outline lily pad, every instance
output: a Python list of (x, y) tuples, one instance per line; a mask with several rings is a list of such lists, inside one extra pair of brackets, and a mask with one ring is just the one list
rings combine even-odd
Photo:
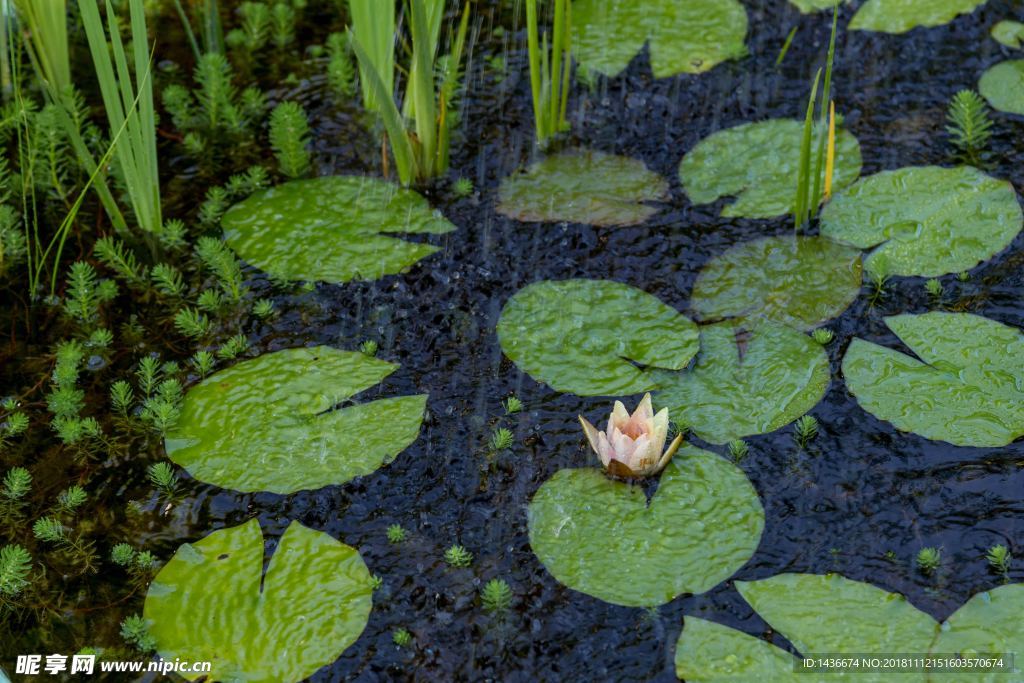
[(747, 30), (746, 9), (736, 0), (650, 0), (643, 2), (632, 0), (575, 0), (572, 5), (572, 19), (574, 34), (573, 53), (578, 62), (585, 67), (613, 77), (625, 69), (634, 56), (649, 42), (651, 68), (656, 79), (683, 73), (701, 73), (726, 60), (743, 57), (747, 52), (744, 42)]
[(179, 420), (165, 440), (167, 456), (203, 482), (240, 491), (268, 491), (281, 494), (342, 483), (370, 473), (391, 461), (418, 437), (427, 395), (416, 395), (382, 399), (341, 408), (336, 407), (358, 393), (374, 387), (395, 370), (399, 365), (351, 352), (322, 347), (282, 350), (239, 363), (216, 373), (190, 389), (185, 396)]
[(249, 263), (280, 279), (341, 283), (353, 280), (370, 280), (401, 272), (439, 249), (431, 244), (406, 241), (394, 235), (411, 234), (444, 234), (456, 228), (432, 208), (419, 193), (382, 180), (356, 176), (333, 176), (293, 181), (256, 193), (229, 209), (222, 220), (226, 243)]
[(1018, 329), (973, 314), (933, 312), (919, 315), (902, 315), (886, 318), (886, 324), (920, 360), (892, 349), (856, 338), (848, 348), (842, 366), (847, 386), (863, 408), (880, 419), (890, 422), (898, 429), (961, 446), (994, 447), (1006, 445), (1024, 434), (1024, 392), (1019, 379), (1024, 376), (1024, 337)]
[(647, 368), (683, 369), (698, 351), (698, 330), (694, 323), (655, 297), (639, 289), (613, 281), (574, 279), (561, 281), (541, 281), (523, 288), (506, 303), (497, 326), (497, 332), (504, 353), (522, 370), (539, 382), (544, 382), (556, 390), (586, 396), (618, 396), (645, 392), (653, 385)]
[(862, 270), (860, 250), (818, 237), (799, 237), (791, 236), (767, 237), (735, 245), (710, 261), (701, 271), (694, 286), (691, 304), (700, 319), (705, 320), (762, 317), (803, 329), (812, 328), (841, 314), (856, 298), (861, 288)]
[[(838, 575), (784, 574), (760, 581), (736, 581), (736, 588), (752, 607), (776, 631), (786, 638), (801, 655), (907, 653), (957, 655), (968, 659), (979, 654), (1019, 652), (1024, 643), (1019, 625), (1019, 612), (1024, 605), (1024, 586), (1014, 584), (975, 595), (942, 625), (909, 603), (903, 596)], [(892, 672), (859, 670), (850, 672), (798, 673), (794, 667), (798, 661), (793, 655), (756, 637), (688, 615), (678, 641), (675, 661), (677, 674), (688, 681), (742, 681), (753, 680), (791, 683), (849, 678), (872, 683), (887, 683), (893, 680)], [(898, 679), (914, 683), (949, 680), (950, 673), (901, 672)], [(1007, 673), (972, 672), (970, 681), (1005, 681)]]
[(1024, 39), (1024, 23), (1008, 20), (1003, 20), (994, 25), (991, 31), (992, 38), (1002, 44), (1013, 49), (1019, 49)]
[(506, 178), (501, 184), (497, 209), (502, 214), (523, 222), (571, 222), (610, 227), (639, 224), (660, 210), (644, 203), (668, 199), (668, 183), (659, 175), (649, 170), (638, 160), (592, 151), (575, 150), (548, 157), (523, 171)]
[[(283, 683), (302, 681), (335, 660), (358, 638), (368, 621), (372, 605), (371, 576), (357, 550), (293, 521), (279, 542), (264, 576), (264, 542), (257, 519), (242, 525), (213, 532), (196, 543), (182, 545), (155, 578), (146, 597), (144, 615), (160, 656), (166, 661), (183, 660), (212, 662), (208, 680)], [(180, 674), (191, 681), (200, 675)]]
[(992, 107), (1000, 111), (1020, 115), (1024, 114), (1024, 60), (1009, 60), (996, 64), (985, 71), (979, 82), (979, 92), (989, 103)]
[(842, 3), (847, 3), (851, 0), (790, 0), (790, 2), (798, 8), (801, 12), (805, 14), (826, 9), (830, 9)]
[(918, 26), (931, 27), (946, 24), (962, 14), (969, 14), (987, 0), (869, 0), (860, 7), (848, 26), (852, 30), (864, 30), (898, 34), (906, 32)]
[(562, 469), (540, 487), (528, 508), (530, 540), (534, 552), (556, 579), (571, 588), (614, 604), (629, 606), (653, 606), (667, 603), (682, 593), (704, 593), (737, 572), (756, 551), (764, 524), (764, 513), (756, 492), (742, 471), (720, 456), (685, 444), (665, 468), (650, 504), (642, 488), (608, 478), (601, 468)]
[(765, 321), (747, 332), (727, 322), (702, 327), (700, 334), (701, 351), (692, 370), (680, 373), (658, 373), (659, 390), (654, 399), (659, 406), (668, 407), (672, 418), (677, 424), (686, 425), (699, 437), (711, 443), (722, 444), (751, 435), (766, 433), (783, 427), (813, 408), (823, 397), (830, 380), (829, 359), (821, 346), (806, 335), (787, 326)]
[(886, 171), (864, 178), (832, 199), (821, 213), (821, 235), (863, 249), (875, 248), (865, 260), (865, 268), (871, 274), (933, 277), (968, 270), (1006, 248), (1021, 230), (1024, 220), (1013, 186), (1009, 182), (995, 179), (970, 166), (947, 168), (928, 166)]
[[(729, 195), (737, 198), (723, 208), (722, 215), (755, 218), (773, 218), (791, 213), (804, 123), (788, 119), (774, 119), (767, 121), (743, 124), (711, 134), (684, 156), (679, 168), (680, 180), (692, 203), (707, 204)], [(836, 156), (833, 184), (834, 191), (847, 186), (858, 178), (861, 168), (861, 155), (859, 143), (851, 133), (841, 129), (836, 133)]]

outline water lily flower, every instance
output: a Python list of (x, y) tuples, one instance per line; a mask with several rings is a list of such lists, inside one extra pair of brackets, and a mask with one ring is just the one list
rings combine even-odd
[(664, 408), (655, 415), (649, 392), (644, 397), (631, 416), (621, 401), (616, 401), (605, 432), (600, 431), (581, 415), (579, 419), (591, 447), (598, 455), (607, 471), (614, 476), (628, 478), (642, 478), (656, 474), (664, 468), (681, 444), (683, 435), (678, 434), (666, 451), (665, 446), (668, 430), (668, 409)]

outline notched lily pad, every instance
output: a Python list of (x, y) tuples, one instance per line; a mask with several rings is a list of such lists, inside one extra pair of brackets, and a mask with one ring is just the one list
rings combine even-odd
[(744, 42), (747, 30), (747, 16), (743, 5), (736, 0), (648, 0), (644, 2), (613, 0), (575, 0), (572, 4), (572, 20), (574, 32), (573, 54), (581, 65), (609, 76), (615, 76), (625, 69), (636, 54), (649, 42), (651, 68), (656, 79), (683, 73), (699, 73), (710, 69), (720, 62), (745, 56), (747, 52)]
[(573, 589), (614, 604), (630, 606), (653, 606), (663, 604), (684, 593), (704, 593), (728, 578), (751, 557), (759, 544), (765, 516), (756, 492), (742, 471), (720, 456), (685, 444), (665, 468), (650, 504), (641, 487), (609, 479), (600, 468), (562, 469), (540, 487), (527, 509), (531, 545), (536, 555), (557, 580)]
[(992, 38), (1002, 44), (1013, 49), (1019, 49), (1024, 39), (1024, 23), (1008, 20), (1003, 20), (994, 25), (991, 31)]
[[(209, 661), (213, 664), (207, 680), (258, 683), (286, 683), (304, 680), (336, 659), (357, 639), (367, 623), (372, 605), (371, 576), (357, 550), (293, 521), (277, 545), (264, 577), (264, 542), (257, 519), (241, 525), (213, 532), (196, 543), (183, 545), (155, 577), (146, 598), (144, 612), (151, 636), (156, 640), (158, 653), (165, 660)], [(178, 672), (190, 681), (200, 676)]]
[(806, 335), (787, 326), (765, 321), (750, 330), (739, 329), (729, 322), (701, 327), (700, 336), (701, 350), (692, 369), (681, 373), (659, 372), (655, 402), (660, 407), (668, 407), (674, 421), (691, 429), (697, 436), (711, 443), (722, 444), (751, 435), (766, 433), (781, 428), (810, 410), (821, 400), (830, 381), (828, 357), (820, 345)]
[(961, 446), (996, 447), (1006, 445), (1024, 434), (1024, 392), (1020, 378), (1024, 376), (1024, 337), (1019, 330), (980, 316), (963, 313), (933, 312), (919, 315), (900, 315), (887, 318), (885, 322), (918, 358), (856, 338), (847, 350), (842, 367), (847, 386), (863, 408), (880, 419), (890, 422), (898, 429)]
[(184, 399), (181, 416), (165, 443), (168, 457), (201, 481), (238, 491), (268, 491), (281, 494), (342, 483), (370, 473), (389, 462), (417, 438), (424, 411), (426, 394), (384, 399), (338, 408), (339, 403), (375, 386), (399, 366), (355, 352), (342, 351), (326, 347), (290, 349), (267, 354), (217, 372), (188, 390)]
[(904, 33), (918, 26), (931, 27), (946, 24), (962, 14), (969, 14), (987, 0), (869, 0), (860, 7), (848, 26), (852, 30), (865, 30), (897, 34)]
[(698, 350), (698, 327), (674, 309), (642, 290), (614, 281), (574, 279), (561, 281), (541, 281), (523, 288), (506, 303), (497, 326), (497, 332), (504, 353), (522, 370), (539, 382), (544, 382), (556, 390), (586, 396), (619, 396), (645, 392), (653, 385), (648, 368), (679, 370), (685, 367)]
[(858, 295), (863, 280), (860, 250), (818, 237), (783, 236), (762, 238), (736, 245), (711, 260), (701, 271), (694, 286), (691, 305), (701, 320), (762, 317), (802, 329), (812, 328), (841, 314)]
[(985, 71), (979, 82), (979, 92), (988, 101), (991, 106), (997, 110), (1013, 114), (1024, 115), (1024, 60), (1009, 60), (996, 64)]
[(402, 240), (400, 234), (444, 234), (456, 228), (432, 209), (426, 200), (416, 192), (382, 180), (357, 176), (334, 176), (293, 181), (256, 193), (229, 209), (222, 220), (226, 243), (246, 261), (274, 276), (284, 279), (341, 283), (353, 280), (370, 280), (401, 272), (439, 249), (431, 244)]
[(638, 160), (586, 150), (576, 150), (551, 156), (505, 179), (501, 184), (497, 209), (502, 214), (523, 222), (569, 222), (611, 227), (642, 223), (660, 210), (644, 202), (662, 201), (668, 198), (668, 183), (659, 175), (649, 170)]
[[(734, 584), (742, 596), (773, 629), (786, 638), (801, 655), (842, 654), (926, 653), (970, 659), (981, 654), (1020, 652), (1024, 636), (1019, 626), (1019, 613), (1024, 604), (1024, 587), (1016, 583), (974, 596), (940, 626), (932, 617), (910, 604), (903, 596), (838, 575), (784, 574), (767, 579)], [(859, 670), (848, 673), (796, 673), (797, 658), (782, 649), (739, 631), (687, 615), (678, 641), (675, 661), (677, 675), (688, 681), (743, 682), (751, 680), (793, 683), (850, 677), (868, 683), (890, 683), (892, 672)], [(950, 680), (951, 673), (901, 672), (899, 680), (917, 683)], [(973, 669), (968, 680), (983, 682), (1007, 680), (1008, 671), (990, 672)]]
[[(680, 181), (694, 204), (708, 204), (722, 197), (736, 197), (735, 201), (723, 207), (722, 215), (756, 218), (773, 218), (791, 213), (804, 123), (788, 119), (775, 119), (766, 121), (744, 124), (714, 133), (703, 140), (683, 158), (679, 168)], [(839, 129), (836, 135), (836, 157), (832, 188), (837, 191), (855, 181), (861, 172), (861, 154), (858, 140), (849, 132)]]
[(1006, 248), (1021, 230), (1024, 220), (1014, 189), (1009, 182), (993, 178), (972, 167), (947, 168), (928, 166), (885, 171), (862, 179), (832, 199), (821, 213), (821, 235), (862, 249), (875, 248), (865, 260), (865, 268), (871, 274), (934, 277), (970, 269)]

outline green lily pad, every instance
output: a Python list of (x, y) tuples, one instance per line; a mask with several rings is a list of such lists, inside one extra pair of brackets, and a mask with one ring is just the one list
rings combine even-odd
[(609, 479), (601, 468), (562, 469), (542, 485), (527, 508), (531, 547), (550, 573), (565, 586), (614, 604), (629, 606), (653, 606), (666, 603), (683, 593), (704, 593), (731, 576), (755, 553), (764, 525), (764, 513), (756, 492), (742, 471), (718, 455), (684, 444), (665, 468), (650, 504), (641, 487)]
[(333, 176), (293, 181), (256, 193), (229, 209), (222, 220), (226, 243), (249, 263), (280, 279), (341, 283), (353, 280), (371, 280), (400, 272), (440, 249), (430, 244), (406, 241), (391, 235), (412, 234), (444, 234), (456, 228), (431, 208), (427, 201), (417, 193), (382, 180), (356, 176)]
[[(1024, 587), (1017, 583), (973, 596), (942, 625), (909, 603), (903, 596), (838, 575), (784, 574), (760, 581), (736, 581), (736, 588), (760, 616), (802, 655), (907, 653), (912, 654), (959, 655), (968, 659), (979, 654), (1019, 652), (1024, 643), (1018, 614), (1024, 605)], [(756, 637), (688, 615), (676, 647), (676, 674), (688, 681), (741, 682), (752, 680), (780, 683), (815, 682), (846, 678), (869, 683), (889, 683), (894, 680), (892, 671), (852, 670), (846, 672), (798, 673), (794, 668), (798, 661), (793, 655)], [(913, 683), (953, 680), (950, 673), (900, 672), (898, 680)], [(977, 672), (958, 680), (983, 681), (1007, 681), (1007, 672), (989, 673)]]
[(653, 386), (650, 373), (644, 368), (683, 369), (698, 351), (698, 330), (694, 323), (655, 297), (639, 289), (613, 281), (574, 279), (536, 282), (520, 290), (506, 303), (497, 326), (497, 332), (504, 353), (520, 368), (536, 380), (547, 384), (556, 390), (586, 396), (618, 396), (644, 392)]
[(996, 64), (985, 71), (979, 82), (979, 92), (989, 103), (992, 107), (1000, 111), (1020, 115), (1024, 114), (1024, 60), (1009, 60)]
[(992, 38), (1002, 44), (1013, 49), (1019, 49), (1024, 39), (1024, 23), (1008, 20), (1003, 20), (994, 25), (991, 31)]
[(746, 9), (736, 0), (649, 0), (645, 2), (594, 0), (575, 0), (572, 4), (572, 21), (574, 33), (573, 53), (579, 64), (609, 76), (618, 75), (649, 40), (652, 73), (658, 79), (682, 73), (701, 73), (726, 60), (743, 57), (747, 52), (744, 42), (747, 30)]
[[(691, 201), (696, 204), (706, 204), (732, 195), (736, 200), (723, 208), (722, 215), (756, 218), (771, 218), (789, 214), (792, 210), (804, 123), (788, 119), (775, 119), (744, 124), (714, 133), (703, 140), (683, 158), (679, 168), (680, 180)], [(836, 134), (836, 152), (832, 190), (837, 191), (855, 181), (861, 171), (861, 152), (857, 139), (849, 132), (839, 129)]]
[[(358, 552), (327, 535), (292, 522), (279, 542), (264, 576), (264, 542), (257, 519), (212, 533), (196, 543), (182, 545), (153, 580), (145, 601), (144, 615), (160, 656), (165, 660), (210, 661), (213, 666), (206, 680), (287, 683), (304, 680), (336, 659), (358, 638), (368, 621), (372, 605), (371, 576)], [(199, 677), (182, 673), (189, 681)]]
[(886, 318), (886, 324), (921, 360), (858, 338), (850, 344), (842, 363), (846, 384), (863, 408), (880, 419), (890, 422), (898, 429), (961, 446), (996, 447), (1006, 445), (1024, 434), (1024, 392), (1019, 379), (1024, 376), (1024, 337), (1019, 330), (980, 316), (963, 313), (933, 312), (919, 315), (902, 315)]
[(702, 327), (700, 334), (701, 351), (692, 370), (680, 373), (658, 372), (658, 384), (661, 389), (654, 398), (659, 406), (668, 407), (673, 421), (688, 427), (701, 438), (711, 443), (722, 444), (751, 435), (767, 433), (783, 427), (813, 408), (823, 397), (830, 380), (829, 359), (821, 346), (806, 335), (787, 326), (766, 321), (749, 330), (742, 330), (730, 323), (721, 323)]
[(498, 212), (522, 222), (569, 222), (611, 227), (642, 223), (660, 210), (643, 202), (666, 200), (669, 195), (667, 182), (659, 175), (649, 170), (638, 160), (592, 151), (575, 150), (548, 157), (523, 171), (506, 178), (502, 183), (499, 192)]
[(383, 399), (341, 408), (335, 407), (360, 392), (374, 387), (399, 366), (358, 353), (318, 347), (282, 350), (242, 362), (212, 375), (187, 391), (177, 425), (165, 439), (166, 455), (200, 481), (240, 491), (268, 491), (281, 494), (339, 484), (373, 472), (392, 460), (418, 437), (427, 395), (417, 395)]
[(694, 286), (691, 305), (701, 320), (762, 317), (803, 329), (812, 328), (841, 314), (856, 298), (861, 288), (862, 270), (860, 250), (818, 237), (766, 237), (735, 245), (710, 261), (701, 271)]
[(918, 26), (931, 27), (946, 24), (962, 14), (969, 14), (987, 0), (869, 0), (859, 8), (848, 26), (852, 30), (864, 30), (898, 34), (906, 32)]
[(947, 168), (928, 166), (886, 171), (864, 178), (832, 199), (821, 212), (821, 235), (862, 249), (875, 248), (865, 260), (865, 268), (871, 274), (933, 277), (968, 270), (1006, 248), (1021, 230), (1024, 220), (1013, 186), (1008, 182), (993, 178), (970, 166)]
[(790, 0), (790, 2), (798, 8), (801, 12), (805, 14), (826, 9), (830, 9), (842, 3), (847, 3), (851, 0)]

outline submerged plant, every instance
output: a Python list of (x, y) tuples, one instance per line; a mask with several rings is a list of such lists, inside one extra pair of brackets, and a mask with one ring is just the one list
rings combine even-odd
[(512, 395), (502, 402), (502, 405), (507, 415), (511, 415), (520, 412), (523, 407), (522, 401), (516, 396)]
[(649, 392), (631, 415), (620, 401), (616, 401), (605, 432), (601, 431), (580, 415), (579, 419), (591, 448), (599, 457), (606, 470), (613, 476), (633, 479), (655, 475), (663, 470), (681, 444), (684, 436), (680, 433), (665, 449), (668, 433), (668, 409), (664, 408), (655, 415), (653, 409)]
[(359, 347), (360, 352), (369, 357), (375, 357), (378, 351), (378, 345), (376, 341), (372, 340), (364, 340)]
[(571, 68), (571, 0), (555, 0), (553, 24), (549, 51), (548, 35), (539, 36), (537, 9), (538, 0), (526, 0), (527, 32), (531, 87), (537, 144), (543, 147), (555, 135), (567, 129), (566, 114)]
[(24, 498), (28, 494), (31, 489), (32, 477), (28, 470), (22, 467), (14, 467), (7, 471), (0, 485), (0, 494), (9, 501), (18, 501)]
[(275, 316), (278, 313), (272, 300), (263, 298), (257, 300), (253, 303), (252, 310), (253, 315), (262, 320), (267, 320)]
[(454, 193), (457, 197), (464, 198), (471, 196), (474, 191), (474, 187), (472, 181), (465, 177), (461, 177), (457, 180), (456, 180), (452, 187)]
[[(20, 594), (29, 584), (29, 577), (31, 569), (32, 557), (24, 547), (14, 544), (0, 547), (0, 598), (10, 598)], [(4, 601), (0, 599), (0, 612), (1, 614)]]
[(306, 113), (300, 105), (294, 102), (283, 102), (273, 109), (270, 119), (270, 129), (269, 133), (271, 145), (277, 159), (280, 172), (290, 178), (297, 178), (308, 174), (311, 164), (311, 156), (307, 148), (310, 142), (310, 131)]
[(512, 603), (513, 593), (508, 583), (501, 579), (492, 579), (486, 583), (481, 591), (481, 602), (484, 609), (491, 612), (501, 612), (507, 610)]
[(818, 343), (824, 346), (830, 343), (834, 338), (834, 333), (828, 328), (817, 328), (812, 333), (812, 338)]
[(410, 645), (413, 639), (411, 634), (406, 628), (399, 628), (393, 632), (392, 639), (394, 644), (399, 647), (406, 647)]
[(403, 542), (407, 536), (406, 532), (402, 526), (398, 524), (393, 524), (388, 527), (386, 534), (388, 541), (393, 544), (397, 544)]
[(356, 81), (355, 70), (349, 45), (348, 36), (343, 33), (331, 33), (328, 37), (325, 44), (328, 56), (327, 75), (328, 86), (341, 101), (348, 99), (355, 93)]
[(149, 653), (156, 649), (156, 641), (149, 633), (145, 619), (140, 615), (131, 615), (122, 621), (120, 632), (123, 639), (143, 653)]
[(987, 145), (991, 135), (992, 122), (988, 114), (988, 109), (983, 99), (974, 91), (965, 89), (960, 91), (951, 99), (946, 118), (948, 124), (946, 128), (952, 143), (972, 164), (979, 163), (981, 154)]
[(490, 451), (495, 452), (510, 448), (514, 442), (514, 435), (508, 428), (497, 428), (492, 434), (489, 443)]
[(472, 553), (460, 545), (456, 544), (447, 549), (444, 555), (445, 562), (454, 567), (463, 568), (470, 566), (473, 559)]
[(931, 574), (940, 566), (941, 560), (941, 551), (934, 547), (925, 547), (918, 552), (915, 559), (915, 564), (920, 571), (925, 574)]
[(176, 489), (178, 478), (172, 466), (166, 462), (159, 462), (151, 465), (147, 470), (148, 477), (151, 483), (164, 494), (168, 495), (172, 495)]
[(941, 281), (936, 278), (931, 278), (925, 282), (925, 289), (931, 298), (938, 299), (942, 296), (944, 290)]
[(1012, 563), (1012, 556), (1008, 547), (1001, 544), (990, 546), (986, 554), (986, 560), (991, 568), (1005, 577), (1007, 577)]
[(743, 439), (738, 439), (733, 441), (729, 442), (728, 447), (729, 453), (734, 461), (738, 462), (744, 458), (748, 454), (749, 450), (748, 444)]
[(819, 424), (816, 418), (809, 415), (804, 415), (794, 422), (795, 428), (794, 437), (801, 448), (806, 447), (807, 443), (817, 436)]

